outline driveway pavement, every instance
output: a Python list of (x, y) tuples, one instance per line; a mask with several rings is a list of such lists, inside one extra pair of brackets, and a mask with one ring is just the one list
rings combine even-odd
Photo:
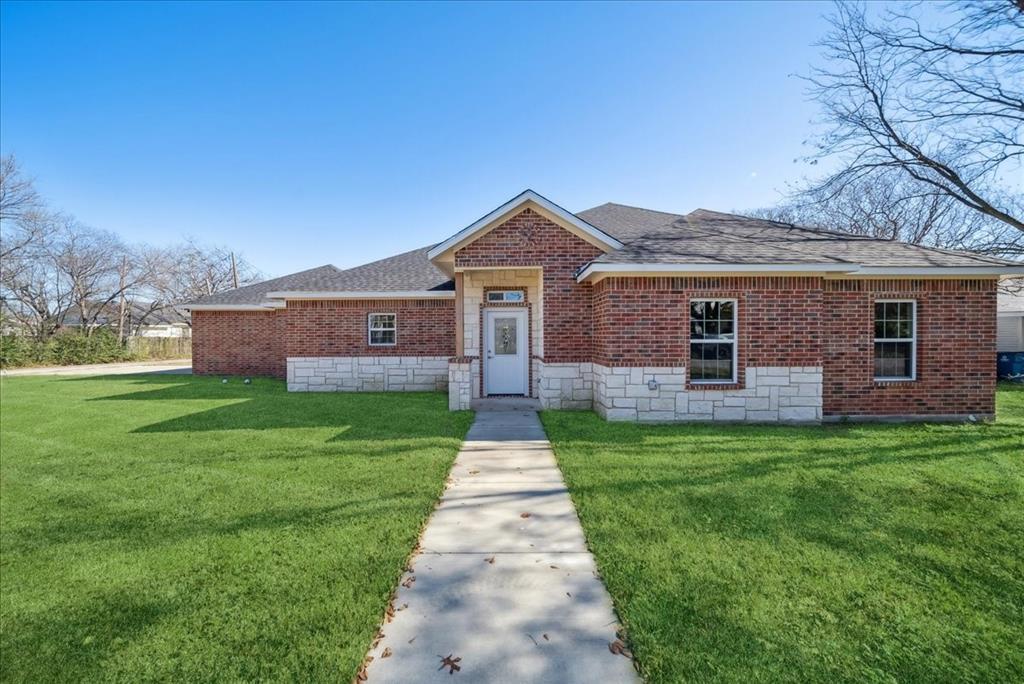
[[(383, 638), (373, 647), (367, 673), (369, 683), (388, 682), (637, 682), (631, 659), (611, 652), (608, 645), (616, 641), (617, 624), (612, 605), (584, 541), (583, 532), (537, 414), (530, 410), (479, 411), (451, 472), (450, 483), (422, 536), (420, 550), (402, 581), (393, 604), (394, 618), (382, 626)], [(441, 666), (445, 656), (459, 668)]]
[(176, 374), (191, 374), (191, 359), (179, 360), (81, 365), (13, 369), (0, 371), (0, 375), (6, 377), (48, 375), (102, 375), (147, 373)]

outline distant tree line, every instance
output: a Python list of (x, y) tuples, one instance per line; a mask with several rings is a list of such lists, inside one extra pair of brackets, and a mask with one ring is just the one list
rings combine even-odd
[[(113, 232), (85, 225), (71, 215), (51, 210), (37, 192), (31, 179), (20, 169), (13, 154), (0, 159), (0, 319), (5, 333), (13, 332), (44, 343), (63, 329), (71, 311), (79, 334), (90, 338), (99, 328), (112, 329), (119, 343), (136, 333), (157, 311), (201, 297), (258, 281), (262, 275), (238, 254), (225, 247), (207, 246), (192, 239), (170, 247), (127, 243)], [(115, 311), (115, 325), (110, 325), (111, 311)]]
[(941, 5), (907, 3), (885, 9), (852, 2), (837, 2), (829, 20), (831, 29), (821, 42), (822, 62), (806, 77), (809, 95), (821, 105), (820, 132), (809, 140), (814, 151), (803, 160), (834, 170), (796, 186), (780, 205), (746, 212), (767, 218), (889, 239), (1009, 258), (1024, 258), (1024, 3), (1020, 0), (962, 0)]

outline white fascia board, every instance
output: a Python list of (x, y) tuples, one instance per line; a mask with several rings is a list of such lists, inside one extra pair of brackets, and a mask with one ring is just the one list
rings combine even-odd
[(455, 292), (451, 290), (444, 291), (280, 291), (267, 293), (267, 297), (285, 300), (294, 299), (310, 300), (337, 299), (443, 299), (455, 297)]
[(280, 307), (275, 303), (268, 302), (264, 304), (254, 305), (230, 304), (213, 304), (181, 305), (174, 308), (180, 311), (270, 311)]
[(621, 249), (623, 244), (611, 236), (531, 190), (527, 190), (481, 218), (427, 252), (428, 258), (432, 260), (482, 230), (495, 221), (526, 203), (531, 201), (611, 249)]
[(1024, 275), (1024, 263), (1019, 266), (993, 265), (989, 266), (949, 267), (862, 267), (857, 270), (857, 275), (929, 276), (985, 276), (990, 277)]
[(592, 263), (582, 270), (577, 277), (577, 281), (581, 282), (595, 274), (638, 273), (656, 275), (680, 275), (704, 273), (761, 273), (765, 272), (810, 273), (830, 272), (849, 273), (858, 271), (858, 266), (851, 264), (742, 264), (720, 263), (694, 264), (607, 263)]

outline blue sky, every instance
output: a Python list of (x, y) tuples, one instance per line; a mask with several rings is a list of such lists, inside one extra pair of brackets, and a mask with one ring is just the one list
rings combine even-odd
[(134, 242), (170, 243), (188, 235), (241, 250), (261, 270), (275, 276), (329, 262), (345, 267), (442, 240), (528, 186), (574, 212), (608, 201), (684, 213), (700, 206), (727, 211), (770, 204), (808, 169), (797, 163), (816, 113), (798, 78), (816, 58), (828, 3), (497, 4), (3, 3), (0, 12), (0, 151), (15, 154), (51, 204)]

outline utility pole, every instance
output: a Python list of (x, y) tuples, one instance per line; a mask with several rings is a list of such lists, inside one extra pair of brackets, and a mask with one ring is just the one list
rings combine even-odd
[(231, 262), (231, 268), (233, 287), (238, 288), (239, 286), (237, 268), (235, 256), (233, 250), (230, 254)]
[(123, 345), (125, 338), (124, 333), (124, 329), (126, 310), (126, 304), (125, 295), (127, 271), (128, 269), (127, 256), (122, 256), (122, 262), (119, 277), (119, 287), (120, 291), (119, 298), (118, 340)]

